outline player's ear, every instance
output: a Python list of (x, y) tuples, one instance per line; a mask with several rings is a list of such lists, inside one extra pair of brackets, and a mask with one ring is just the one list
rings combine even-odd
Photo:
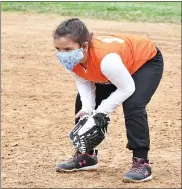
[(83, 50), (83, 51), (88, 52), (89, 44), (87, 41), (85, 42), (84, 42), (82, 46)]

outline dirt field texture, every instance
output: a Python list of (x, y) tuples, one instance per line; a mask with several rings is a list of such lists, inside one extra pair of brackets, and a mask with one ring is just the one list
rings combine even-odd
[(72, 128), (74, 123), (74, 103), (77, 90), (74, 81), (66, 71), (59, 64), (55, 54), (55, 50), (53, 45), (52, 32), (58, 24), (66, 18), (54, 15), (13, 13), (2, 13), (2, 38), (1, 51), (2, 55), (1, 76), (1, 134), (2, 188), (104, 188), (181, 188), (181, 36), (180, 25), (171, 24), (139, 23), (134, 23), (94, 20), (82, 19), (91, 31), (101, 34), (111, 34), (120, 32), (134, 34), (144, 35), (152, 39), (161, 50), (164, 58), (165, 65), (163, 77), (160, 85), (147, 108), (150, 126), (151, 148), (149, 156), (151, 165), (153, 170), (153, 180), (145, 183), (127, 184), (122, 182), (122, 175), (130, 168), (132, 155), (130, 151), (125, 148), (127, 141), (122, 109), (120, 106), (112, 115), (107, 138), (99, 147), (99, 160), (100, 164), (98, 170), (90, 172), (58, 173), (55, 170), (55, 165), (60, 162), (70, 158), (74, 151), (71, 143), (67, 135)]

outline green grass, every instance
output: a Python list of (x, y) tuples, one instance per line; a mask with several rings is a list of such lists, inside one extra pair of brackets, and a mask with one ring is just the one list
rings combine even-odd
[(181, 23), (181, 2), (1, 2), (1, 11), (9, 11), (13, 12), (16, 11), (20, 12), (37, 13), (47, 13), (45, 14), (53, 13), (57, 14), (61, 16), (82, 17), (87, 18), (94, 18), (111, 20), (124, 21), (130, 21), (153, 22), (164, 22), (177, 23)]

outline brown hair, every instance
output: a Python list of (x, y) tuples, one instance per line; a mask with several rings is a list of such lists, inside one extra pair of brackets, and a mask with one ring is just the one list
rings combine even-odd
[(89, 33), (88, 29), (87, 28), (84, 23), (77, 18), (73, 18), (66, 20), (61, 23), (60, 24), (56, 29), (53, 34), (54, 39), (65, 36), (70, 38), (75, 42), (80, 44), (80, 46), (86, 41), (90, 43), (93, 33)]

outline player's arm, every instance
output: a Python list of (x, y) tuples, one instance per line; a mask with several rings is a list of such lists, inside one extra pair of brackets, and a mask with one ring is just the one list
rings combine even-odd
[(78, 92), (79, 92), (82, 104), (82, 109), (80, 110), (89, 114), (93, 113), (92, 112), (95, 108), (95, 89), (96, 91), (95, 83), (89, 81), (84, 79), (84, 78), (79, 77), (78, 75), (73, 72), (71, 72), (71, 74), (75, 80), (77, 86)]
[(107, 99), (103, 100), (99, 106), (96, 111), (108, 114), (114, 111), (117, 107), (117, 106), (121, 104), (134, 93), (135, 89), (135, 86), (134, 81), (132, 77), (123, 63), (119, 55), (115, 53), (110, 53), (104, 57), (101, 63), (101, 70), (104, 76), (105, 75), (108, 79), (109, 81), (117, 87), (117, 90), (112, 93), (111, 94)]

